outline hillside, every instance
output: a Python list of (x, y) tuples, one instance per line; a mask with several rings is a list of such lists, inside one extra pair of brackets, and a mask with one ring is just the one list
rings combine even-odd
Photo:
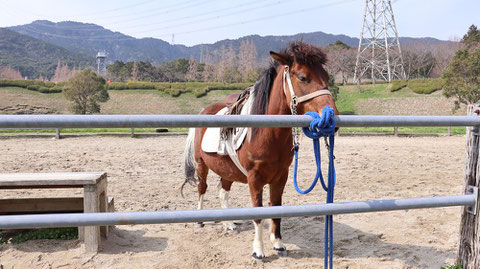
[(71, 51), (77, 51), (89, 55), (95, 56), (99, 50), (106, 50), (110, 61), (118, 60), (127, 61), (148, 61), (159, 64), (167, 61), (184, 57), (189, 58), (191, 49), (181, 45), (171, 45), (163, 40), (150, 38), (137, 39), (118, 32), (113, 32), (98, 25), (74, 22), (63, 22), (55, 23), (45, 20), (41, 20), (25, 25), (9, 27), (11, 30), (40, 39), (65, 48)]
[[(443, 97), (440, 91), (430, 94), (417, 94), (406, 88), (391, 93), (386, 83), (373, 86), (369, 85), (362, 86), (363, 90), (359, 92), (356, 86), (340, 86), (340, 92), (336, 103), (340, 112), (346, 114), (381, 115), (452, 115), (453, 101)], [(177, 97), (171, 97), (168, 93), (155, 90), (109, 90), (110, 100), (101, 104), (102, 114), (197, 114), (206, 106), (211, 103), (225, 100), (225, 96), (233, 92), (229, 90), (211, 91), (204, 97), (197, 98), (191, 93), (185, 93)], [(62, 114), (71, 114), (68, 109), (69, 103), (60, 93), (45, 94), (21, 88), (7, 87), (0, 87), (0, 114), (41, 114), (45, 113)], [(459, 115), (464, 115), (465, 109), (463, 107), (454, 114)]]
[[(105, 50), (109, 56), (109, 63), (115, 60), (130, 61), (149, 61), (160, 65), (166, 61), (193, 56), (196, 60), (200, 59), (201, 53), (207, 49), (211, 52), (218, 50), (224, 45), (228, 48), (231, 44), (237, 52), (243, 39), (252, 40), (256, 46), (259, 60), (268, 57), (269, 50), (279, 50), (285, 47), (290, 41), (302, 39), (310, 43), (322, 46), (326, 46), (339, 40), (351, 46), (358, 46), (358, 38), (341, 35), (328, 34), (320, 31), (311, 33), (302, 33), (286, 36), (266, 36), (252, 35), (232, 40), (222, 40), (212, 44), (204, 44), (187, 47), (183, 45), (172, 45), (160, 39), (152, 38), (146, 38), (138, 39), (118, 32), (114, 32), (98, 25), (75, 22), (52, 22), (44, 20), (33, 22), (29, 24), (11, 27), (9, 29), (28, 35), (71, 50), (94, 56), (100, 50)], [(433, 44), (445, 42), (434, 38), (400, 38), (401, 43), (420, 42), (426, 44)]]
[(0, 28), (0, 66), (9, 66), (20, 71), (24, 76), (31, 77), (37, 77), (41, 75), (45, 77), (51, 77), (57, 65), (58, 60), (71, 66), (87, 66), (95, 64), (95, 58), (70, 51), (60, 46), (51, 44), (47, 42), (25, 35), (16, 32), (5, 28)]

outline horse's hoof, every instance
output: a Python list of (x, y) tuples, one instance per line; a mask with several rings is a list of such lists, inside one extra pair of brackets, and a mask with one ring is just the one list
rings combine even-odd
[(254, 258), (253, 259), (258, 261), (262, 261), (265, 256), (266, 255), (261, 254), (263, 255), (258, 255), (256, 254), (258, 253), (254, 252), (250, 255)]
[(289, 255), (288, 254), (286, 248), (282, 247), (283, 248), (273, 248), (276, 252), (277, 250), (277, 255), (281, 257), (285, 257)]
[(204, 223), (200, 222), (199, 222), (195, 224), (194, 227), (196, 229), (202, 228), (206, 225)]

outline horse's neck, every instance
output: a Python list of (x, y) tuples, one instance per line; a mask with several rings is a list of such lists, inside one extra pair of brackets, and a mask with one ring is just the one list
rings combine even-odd
[[(268, 106), (266, 114), (269, 115), (290, 115), (291, 111), (286, 100), (286, 97), (283, 90), (283, 83), (281, 74), (275, 80), (272, 86), (270, 93)], [(274, 146), (283, 146), (283, 144), (288, 147), (288, 150), (291, 150), (292, 135), (291, 128), (262, 128), (262, 133), (269, 138), (265, 142), (274, 144)]]
[(283, 88), (283, 77), (280, 71), (275, 79), (270, 92), (269, 101), (266, 115), (290, 115), (291, 111), (287, 102), (285, 94)]

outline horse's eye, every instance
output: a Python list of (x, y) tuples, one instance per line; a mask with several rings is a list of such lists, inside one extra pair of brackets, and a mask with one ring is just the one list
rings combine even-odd
[(299, 80), (302, 82), (307, 82), (307, 78), (303, 76), (298, 76)]

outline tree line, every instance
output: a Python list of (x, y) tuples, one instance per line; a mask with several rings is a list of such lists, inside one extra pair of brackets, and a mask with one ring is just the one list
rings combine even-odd
[(174, 82), (197, 81), (231, 83), (242, 82), (252, 82), (256, 80), (262, 70), (257, 60), (258, 56), (255, 45), (252, 41), (247, 40), (243, 40), (240, 45), (238, 52), (234, 50), (232, 44), (228, 48), (224, 45), (218, 50), (211, 52), (207, 49), (203, 58), (202, 62), (196, 60), (192, 57), (189, 59), (181, 58), (176, 60), (170, 61), (158, 66), (153, 65), (149, 62), (137, 61), (130, 62), (116, 61), (107, 67), (107, 78), (113, 81), (124, 81), (128, 80), (160, 82)]

